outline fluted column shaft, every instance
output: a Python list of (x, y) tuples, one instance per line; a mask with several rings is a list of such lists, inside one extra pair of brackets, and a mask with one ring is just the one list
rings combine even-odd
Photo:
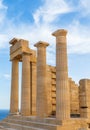
[(36, 82), (37, 80), (36, 77), (37, 79), (36, 74), (36, 70), (37, 72), (36, 67), (36, 62), (32, 62), (31, 64), (32, 72), (32, 115), (36, 115)]
[(21, 114), (24, 116), (29, 116), (31, 113), (31, 97), (30, 93), (31, 95), (30, 81), (30, 54), (24, 53), (23, 52), (22, 59), (22, 86), (21, 101)]
[(37, 42), (39, 43), (35, 44), (35, 47), (37, 47), (37, 91), (36, 104), (37, 102), (36, 107), (37, 117), (39, 118), (43, 118), (48, 116), (47, 105), (47, 95), (46, 84), (47, 86), (46, 81), (46, 46), (48, 46), (48, 44), (43, 42)]
[(12, 62), (12, 73), (11, 86), (11, 95), (10, 99), (11, 97), (10, 102), (10, 113), (12, 114), (16, 114), (18, 111), (18, 63), (19, 63), (17, 59), (13, 59)]
[(56, 118), (59, 120), (69, 119), (70, 117), (70, 95), (69, 90), (68, 77), (68, 73), (67, 58), (67, 52), (66, 37), (67, 31), (65, 30), (59, 30), (55, 32), (54, 31), (53, 35), (56, 36)]

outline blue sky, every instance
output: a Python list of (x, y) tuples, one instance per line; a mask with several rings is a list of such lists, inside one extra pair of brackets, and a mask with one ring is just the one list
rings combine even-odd
[[(73, 0), (51, 0), (53, 1), (47, 0), (0, 0), (0, 109), (9, 109), (10, 92), (11, 78), (11, 62), (8, 60), (10, 59), (9, 54), (9, 42), (13, 37), (22, 38), (28, 40), (29, 40), (31, 48), (35, 49), (33, 46), (37, 41), (42, 40), (48, 42), (50, 45), (47, 50), (47, 63), (53, 65), (55, 65), (55, 38), (50, 34), (53, 32), (58, 29), (63, 28), (68, 30), (67, 40), (68, 48), (68, 61), (69, 73), (69, 77), (71, 77), (78, 83), (79, 80), (83, 78), (90, 78), (90, 0), (77, 0), (79, 1)], [(21, 74), (21, 66), (20, 68), (20, 72)], [(20, 74), (20, 79), (21, 79), (21, 75)]]

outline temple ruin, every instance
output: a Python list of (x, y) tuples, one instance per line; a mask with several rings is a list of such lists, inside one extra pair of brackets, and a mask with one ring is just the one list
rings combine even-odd
[[(33, 50), (29, 47), (29, 42), (26, 40), (14, 38), (10, 41), (10, 60), (12, 63), (11, 96), (10, 101), (10, 115), (0, 123), (0, 125), (3, 129), (22, 130), (77, 130), (85, 130), (90, 128), (90, 91), (89, 93), (90, 87), (90, 79), (81, 79), (78, 86), (72, 78), (68, 77), (68, 68), (67, 47), (67, 31), (63, 29), (60, 29), (51, 34), (56, 37), (56, 66), (47, 65), (46, 60), (46, 50), (49, 45), (47, 42), (40, 41), (38, 42), (34, 45), (37, 49), (37, 51)], [(19, 111), (19, 62), (22, 62), (22, 70), (21, 91), (21, 108)]]

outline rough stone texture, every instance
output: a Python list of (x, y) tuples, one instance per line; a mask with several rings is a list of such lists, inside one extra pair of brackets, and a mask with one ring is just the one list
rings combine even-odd
[(80, 105), (80, 113), (81, 117), (88, 118), (90, 118), (90, 79), (82, 79), (82, 81), (81, 79), (79, 83), (80, 83), (79, 91)]
[(37, 93), (36, 97), (37, 95), (36, 101), (37, 105), (36, 106), (36, 113), (38, 118), (43, 118), (48, 116), (48, 113), (47, 108), (48, 104), (47, 100), (48, 102), (47, 95), (47, 87), (46, 89), (47, 85), (47, 81), (46, 76), (47, 76), (46, 69), (46, 48), (49, 44), (41, 41), (37, 43), (33, 46), (37, 47)]
[(17, 59), (13, 59), (12, 62), (12, 73), (11, 86), (11, 92), (10, 105), (10, 113), (13, 114), (17, 114), (18, 110), (18, 79), (19, 81), (18, 76), (18, 60)]
[[(79, 109), (79, 88), (77, 84), (70, 78), (69, 79), (70, 94), (70, 113), (71, 115), (75, 115), (80, 114)], [(52, 115), (54, 115), (55, 117), (56, 113), (56, 67), (54, 67), (50, 66), (51, 74), (51, 93), (48, 94), (51, 95), (51, 103), (52, 107), (51, 111)]]
[(52, 102), (51, 91), (51, 85), (52, 87), (51, 82), (51, 67), (47, 65), (46, 70), (46, 75), (47, 87), (46, 86), (47, 92), (47, 112), (49, 117), (52, 113), (52, 104), (51, 100)]
[(30, 75), (31, 79), (31, 87), (32, 89), (31, 94), (32, 104), (31, 102), (31, 107), (32, 111), (31, 109), (32, 113), (30, 114), (35, 115), (36, 115), (36, 77), (37, 79), (36, 73), (37, 69), (36, 66), (36, 62), (31, 62), (30, 65), (31, 63), (30, 67), (31, 65), (31, 72), (30, 70), (31, 74), (31, 77)]
[[(29, 44), (27, 40), (13, 38), (10, 42), (11, 45), (10, 50), (10, 60), (12, 61), (12, 78), (11, 93), (11, 103), (10, 108), (13, 109), (13, 108), (16, 109), (17, 107), (17, 110), (12, 110), (11, 113), (14, 114), (17, 112), (18, 112), (18, 96), (14, 98), (13, 96), (15, 96), (15, 93), (18, 93), (18, 91), (19, 90), (13, 91), (16, 87), (18, 89), (18, 70), (15, 71), (16, 68), (17, 70), (17, 66), (16, 61), (21, 62), (22, 62), (22, 73), (25, 73), (23, 74), (22, 75), (22, 79), (23, 79), (21, 84), (24, 89), (22, 91), (22, 95), (21, 99), (22, 103), (21, 111), (19, 111), (23, 114), (21, 115), (32, 115), (30, 114), (35, 115), (36, 113), (36, 52), (33, 50), (29, 48)], [(13, 68), (13, 64), (15, 65), (14, 66)], [(16, 62), (14, 63), (13, 62), (13, 61)], [(29, 100), (26, 99), (28, 98)], [(25, 112), (28, 111), (27, 113)], [(35, 78), (35, 82), (34, 80)], [(28, 91), (27, 89), (28, 87)], [(29, 70), (31, 71), (28, 71)], [(26, 85), (27, 84), (29, 85)], [(24, 90), (24, 93), (23, 92)], [(25, 94), (26, 93), (28, 94)], [(23, 96), (24, 95), (24, 98)], [(29, 110), (26, 110), (27, 109)]]
[(22, 57), (22, 86), (21, 101), (21, 114), (24, 116), (30, 116), (31, 114), (31, 91), (30, 82), (31, 84), (30, 75), (30, 54), (24, 53)]
[[(30, 106), (31, 106), (30, 110), (31, 115), (36, 115), (36, 87), (37, 77), (36, 75), (37, 71), (36, 66), (37, 62), (36, 55), (36, 51), (35, 51), (31, 49), (29, 49), (28, 45), (28, 41), (21, 39), (17, 39), (13, 38), (15, 39), (11, 40), (10, 44), (12, 45), (10, 51), (11, 52), (13, 53), (10, 53), (10, 56), (12, 60), (12, 57), (16, 59), (19, 63), (19, 61), (22, 62), (22, 56), (26, 53), (30, 53), (30, 80), (29, 78), (30, 82), (30, 100), (31, 98), (30, 103), (31, 101)], [(56, 67), (48, 65), (46, 66), (47, 84), (46, 82), (47, 90), (47, 110), (48, 116), (56, 115)], [(79, 104), (78, 97), (78, 88), (76, 84), (71, 80), (69, 84), (70, 90), (70, 97), (71, 95), (70, 102), (70, 106), (71, 112), (69, 113), (73, 114), (77, 114), (79, 113), (78, 104)], [(18, 111), (18, 107), (17, 105), (17, 109)], [(14, 106), (12, 105), (11, 105), (12, 107)], [(14, 111), (13, 114), (15, 114)], [(18, 101), (18, 96), (17, 99)], [(11, 99), (13, 100), (12, 97)], [(16, 43), (16, 47), (15, 45)], [(13, 48), (14, 46), (14, 50)], [(24, 51), (21, 51), (22, 50)], [(13, 63), (13, 60), (12, 61)], [(17, 77), (18, 79), (18, 76)], [(13, 102), (14, 104), (14, 101)]]
[[(53, 35), (57, 36), (56, 37), (56, 54), (57, 60), (56, 67), (48, 65), (46, 65), (46, 47), (48, 44), (44, 42), (42, 43), (41, 41), (38, 43), (36, 45), (38, 49), (38, 54), (36, 59), (36, 51), (33, 50), (29, 48), (29, 44), (27, 40), (13, 38), (10, 42), (11, 45), (10, 50), (10, 59), (12, 62), (12, 70), (11, 91), (10, 114), (7, 118), (0, 122), (0, 129), (7, 130), (68, 130), (66, 129), (73, 130), (89, 130), (90, 128), (90, 98), (89, 100), (90, 94), (90, 79), (84, 79), (80, 80), (80, 84), (79, 88), (78, 85), (70, 78), (68, 78), (67, 58), (67, 54), (66, 49), (67, 51), (66, 42), (66, 37), (67, 31), (63, 30), (57, 30)], [(22, 61), (22, 84), (21, 113), (18, 113), (18, 63)], [(79, 111), (81, 116), (82, 117), (76, 118), (69, 118), (71, 113), (72, 114), (79, 114)], [(36, 104), (36, 100), (38, 104), (37, 106)], [(37, 116), (36, 113), (36, 108), (37, 110)], [(37, 95), (36, 97), (36, 93), (37, 91)], [(54, 115), (54, 119), (53, 117), (52, 115)], [(79, 107), (80, 104), (80, 109)], [(43, 118), (38, 118), (41, 117)]]
[(69, 119), (70, 117), (70, 93), (68, 81), (68, 73), (67, 58), (67, 52), (66, 37), (67, 31), (65, 30), (58, 30), (52, 34), (56, 37), (56, 118), (59, 120)]
[(69, 81), (70, 93), (70, 112), (72, 115), (75, 114), (73, 115), (78, 114), (80, 113), (79, 110), (79, 88), (77, 84), (70, 78), (69, 77)]
[(57, 118), (46, 118), (38, 120), (36, 117), (32, 117), (16, 116), (10, 116), (1, 122), (0, 123), (1, 128), (3, 128), (5, 130), (11, 130), (9, 129), (14, 130), (68, 130), (66, 129), (73, 130), (89, 130), (90, 120), (88, 119), (82, 118), (84, 119), (78, 118), (73, 118), (69, 120), (65, 120), (59, 121), (55, 119)]
[(55, 67), (51, 67), (51, 96), (52, 100), (51, 101), (52, 105), (52, 109), (51, 112), (52, 110), (52, 115), (54, 115), (55, 117), (56, 113), (56, 68)]

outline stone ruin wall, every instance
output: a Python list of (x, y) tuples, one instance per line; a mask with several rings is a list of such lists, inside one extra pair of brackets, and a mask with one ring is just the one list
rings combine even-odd
[[(55, 115), (56, 113), (56, 68), (52, 66), (47, 66), (47, 76), (48, 74), (47, 79), (47, 83), (48, 81), (47, 85), (48, 83), (47, 88), (48, 90), (47, 91), (49, 98), (48, 102), (49, 101), (50, 108), (49, 106), (49, 111), (51, 115)], [(69, 81), (70, 93), (70, 110), (71, 108), (70, 112), (71, 110), (71, 115), (76, 115), (80, 113), (79, 110), (79, 88), (77, 84), (70, 78), (69, 77)], [(50, 77), (51, 75), (51, 79)], [(51, 97), (51, 101), (50, 99)]]
[(90, 118), (90, 79), (83, 79), (81, 80), (80, 80), (79, 84), (80, 84), (79, 89), (79, 93), (80, 107), (80, 113), (81, 117), (88, 118)]
[[(33, 50), (29, 48), (28, 43), (28, 41), (20, 39), (20, 40), (14, 38), (11, 42), (12, 46), (10, 48), (10, 60), (13, 62), (14, 59), (16, 59), (19, 61), (17, 62), (22, 62), (23, 59), (22, 58), (24, 53), (30, 53), (30, 84), (31, 88), (29, 89), (31, 89), (30, 96), (30, 106), (31, 106), (30, 110), (32, 115), (36, 115), (36, 90), (37, 92), (36, 87), (36, 79), (37, 81), (36, 76), (37, 78), (36, 73), (36, 61), (37, 63), (36, 55), (36, 51)], [(48, 112), (48, 115), (55, 115), (56, 113), (56, 67), (55, 67), (48, 65), (47, 66), (47, 89), (46, 87), (47, 92), (48, 110), (47, 108)], [(69, 79), (70, 95), (70, 108), (71, 114), (79, 114), (79, 88), (77, 84), (75, 84), (75, 83), (70, 77)], [(11, 99), (13, 99), (12, 96)], [(12, 104), (11, 106), (13, 106)]]
[[(56, 111), (56, 68), (52, 66), (47, 66), (47, 76), (48, 74), (47, 79), (47, 83), (49, 80), (49, 85), (47, 85), (47, 88), (49, 100), (48, 99), (49, 102), (49, 106), (51, 103), (51, 106), (49, 108), (49, 112), (53, 115), (55, 115)], [(77, 84), (70, 78), (69, 77), (69, 81), (70, 93), (70, 102), (71, 114), (73, 115), (77, 114), (75, 115), (79, 114), (79, 88)], [(51, 75), (51, 79), (50, 77)]]

